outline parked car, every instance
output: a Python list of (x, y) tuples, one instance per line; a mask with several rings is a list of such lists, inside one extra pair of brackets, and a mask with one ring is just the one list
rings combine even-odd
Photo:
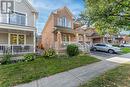
[(103, 51), (111, 53), (111, 54), (116, 53), (120, 53), (121, 51), (122, 50), (118, 47), (115, 47), (109, 44), (105, 44), (99, 43), (100, 44), (96, 44), (92, 47), (93, 51)]
[(121, 44), (120, 47), (130, 47), (130, 44)]

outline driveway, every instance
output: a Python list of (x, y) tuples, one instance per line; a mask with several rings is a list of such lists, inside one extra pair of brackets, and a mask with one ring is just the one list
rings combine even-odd
[(114, 57), (119, 56), (119, 54), (111, 54), (106, 52), (96, 51), (91, 51), (90, 55), (91, 53), (91, 57), (92, 56), (96, 57), (102, 60), (104, 60)]

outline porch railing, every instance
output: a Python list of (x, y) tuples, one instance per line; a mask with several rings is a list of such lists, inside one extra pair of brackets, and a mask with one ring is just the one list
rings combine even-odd
[(11, 54), (15, 55), (13, 54), (22, 54), (29, 53), (33, 53), (34, 49), (34, 46), (32, 45), (9, 45), (11, 46), (4, 44), (0, 44), (0, 54), (3, 54), (7, 49)]

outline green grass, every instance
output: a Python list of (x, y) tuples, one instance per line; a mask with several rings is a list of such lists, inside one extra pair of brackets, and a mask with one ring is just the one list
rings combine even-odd
[(79, 87), (130, 87), (130, 64), (124, 64), (126, 65), (122, 65), (117, 68), (114, 69), (107, 72), (91, 81), (90, 81), (86, 84), (82, 86)]
[(29, 82), (40, 78), (48, 76), (61, 72), (65, 71), (78, 67), (92, 63), (100, 61), (101, 60), (96, 59), (96, 58), (85, 55), (81, 55), (83, 56), (79, 56), (71, 58), (62, 58), (50, 59), (38, 58), (35, 60), (31, 62), (26, 62), (14, 64), (6, 65), (0, 65), (0, 87), (7, 87), (14, 86), (18, 84)]
[(122, 49), (122, 53), (127, 54), (125, 53), (130, 53), (130, 48), (120, 48)]

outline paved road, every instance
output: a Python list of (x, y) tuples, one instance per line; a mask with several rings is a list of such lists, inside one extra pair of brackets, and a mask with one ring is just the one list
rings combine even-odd
[[(130, 61), (130, 54), (126, 54), (126, 55), (119, 56), (119, 59), (118, 58), (117, 56), (116, 60), (113, 60), (114, 58), (115, 57), (111, 58), (107, 58), (107, 60), (104, 60), (104, 57), (103, 59), (101, 58), (103, 61), (95, 63), (81, 67), (77, 68), (61, 73), (47, 77), (40, 79), (36, 81), (31, 82), (29, 83), (16, 86), (14, 87), (77, 87), (83, 84), (87, 81), (90, 80), (95, 77), (101, 74), (110, 69), (112, 69), (118, 66), (119, 65), (120, 65), (120, 59), (125, 59), (127, 60), (122, 63)], [(118, 59), (119, 61), (119, 62), (118, 64)]]

